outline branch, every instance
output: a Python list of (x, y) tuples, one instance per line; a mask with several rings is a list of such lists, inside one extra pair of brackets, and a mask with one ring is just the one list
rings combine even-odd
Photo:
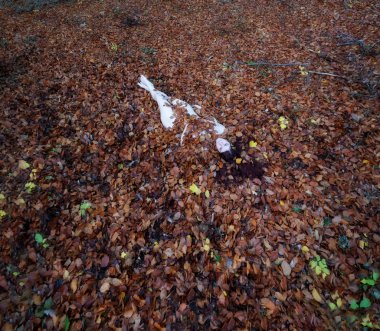
[(245, 63), (249, 66), (267, 66), (278, 67), (282, 67), (301, 66), (306, 66), (309, 64), (307, 63), (273, 63), (262, 61), (255, 62), (251, 61), (249, 61)]
[(349, 79), (343, 76), (338, 75), (330, 73), (321, 72), (315, 71), (308, 71), (308, 73), (310, 73), (320, 75), (335, 77), (347, 80)]

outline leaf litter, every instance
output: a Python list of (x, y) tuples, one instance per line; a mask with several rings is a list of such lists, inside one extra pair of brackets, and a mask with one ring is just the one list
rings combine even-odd
[[(378, 326), (379, 296), (379, 222), (379, 131), (376, 120), (379, 107), (378, 36), (379, 12), (375, 1), (335, 2), (301, 1), (211, 1), (131, 2), (86, 1), (61, 2), (29, 12), (1, 8), (0, 22), (3, 32), (0, 41), (0, 147), (1, 151), (0, 248), (0, 324), (5, 329), (116, 329), (221, 330), (272, 329), (345, 329), (374, 328)], [(146, 75), (160, 91), (201, 107), (199, 116), (218, 119), (228, 130), (225, 136), (235, 149), (226, 159), (215, 150), (213, 133), (193, 136), (198, 124), (190, 121), (182, 140), (185, 122), (168, 131), (162, 126), (156, 103), (136, 85), (140, 75)]]

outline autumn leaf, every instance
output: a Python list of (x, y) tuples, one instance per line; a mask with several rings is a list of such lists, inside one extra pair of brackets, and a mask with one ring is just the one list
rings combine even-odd
[(320, 303), (323, 303), (324, 300), (323, 300), (318, 291), (314, 288), (312, 291), (312, 295), (314, 299), (315, 300)]
[(270, 299), (266, 298), (262, 298), (260, 302), (261, 302), (261, 305), (268, 309), (268, 315), (269, 315), (273, 314), (276, 310), (276, 306)]
[(257, 142), (253, 141), (250, 141), (249, 143), (249, 147), (252, 148), (258, 147), (257, 146)]
[(18, 167), (23, 170), (25, 170), (29, 168), (30, 166), (31, 165), (27, 162), (23, 160), (19, 160)]
[(189, 188), (190, 192), (194, 194), (199, 195), (201, 194), (201, 190), (197, 187), (197, 185), (193, 183)]

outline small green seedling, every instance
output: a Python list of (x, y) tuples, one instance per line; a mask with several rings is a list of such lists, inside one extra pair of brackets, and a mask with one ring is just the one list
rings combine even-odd
[(80, 215), (81, 217), (85, 217), (86, 215), (87, 210), (92, 206), (90, 202), (86, 201), (85, 201), (81, 203), (80, 208)]
[(124, 164), (123, 163), (119, 163), (121, 164), (117, 164), (119, 165), (117, 166), (119, 170), (122, 170), (124, 168)]
[(110, 48), (112, 51), (117, 52), (118, 50), (118, 45), (117, 44), (112, 42)]
[(314, 271), (317, 275), (322, 275), (322, 277), (324, 280), (326, 276), (330, 274), (330, 271), (327, 265), (327, 263), (325, 259), (321, 259), (319, 255), (316, 255), (315, 258), (310, 261), (310, 266)]
[(26, 190), (29, 194), (32, 193), (32, 192), (36, 187), (35, 183), (31, 182), (27, 182), (25, 185), (25, 188)]
[(49, 247), (49, 244), (47, 243), (47, 239), (43, 237), (41, 233), (36, 233), (34, 238), (38, 245), (42, 245), (45, 248)]
[(366, 285), (373, 286), (374, 286), (376, 282), (379, 278), (379, 273), (378, 273), (374, 271), (371, 278), (363, 278), (361, 281), (361, 283)]
[(6, 216), (7, 214), (4, 210), (0, 210), (0, 220)]
[(350, 308), (353, 310), (355, 310), (359, 308), (367, 308), (371, 307), (371, 302), (368, 298), (364, 297), (363, 298), (358, 305), (358, 303), (355, 299), (351, 300), (350, 303)]

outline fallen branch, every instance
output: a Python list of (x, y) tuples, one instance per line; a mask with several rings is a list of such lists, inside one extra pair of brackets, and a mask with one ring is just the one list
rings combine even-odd
[(267, 66), (278, 67), (282, 67), (301, 66), (306, 66), (309, 64), (305, 63), (273, 63), (262, 61), (255, 62), (251, 61), (249, 61), (245, 63), (249, 66)]
[(347, 80), (349, 79), (343, 76), (338, 75), (330, 73), (321, 72), (315, 71), (307, 71), (308, 73), (320, 75), (327, 76), (335, 77)]

